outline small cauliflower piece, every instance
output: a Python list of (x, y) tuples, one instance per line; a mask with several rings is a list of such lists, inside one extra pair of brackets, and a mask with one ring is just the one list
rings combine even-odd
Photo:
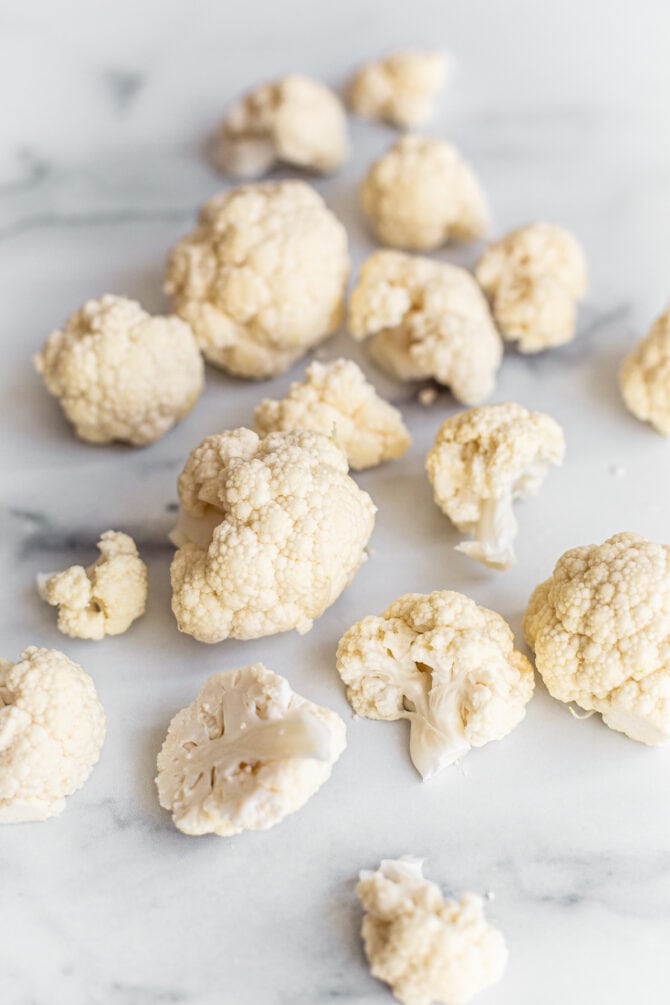
[(373, 163), (359, 189), (362, 208), (380, 242), (398, 248), (417, 251), (435, 250), (451, 240), (470, 241), (483, 237), (489, 226), (489, 215), (485, 198), (472, 172), (455, 147), (442, 140), (421, 135), (404, 135), (382, 157)]
[(471, 274), (460, 267), (390, 250), (378, 250), (364, 262), (349, 301), (348, 324), (351, 333), (358, 341), (374, 335), (371, 347), (372, 356), (383, 369), (399, 380), (416, 381), (432, 378), (450, 388), (454, 397), (466, 404), (477, 404), (491, 394), (495, 385), (495, 376), (502, 357), (502, 343), (493, 323), (486, 300)]
[(346, 747), (345, 724), (335, 712), (317, 705), (292, 691), (289, 682), (260, 663), (212, 675), (201, 687), (193, 703), (174, 715), (158, 758), (156, 782), (161, 806), (171, 812), (174, 825), (185, 834), (230, 836), (245, 830), (268, 829), (303, 806), (330, 776), (332, 767)]
[(487, 248), (476, 266), (476, 278), (491, 301), (494, 318), (504, 339), (516, 343), (520, 352), (529, 354), (565, 344), (574, 338), (576, 329), (576, 305), (587, 292), (587, 270), (583, 250), (574, 236), (561, 227), (540, 222), (513, 230)]
[(341, 322), (349, 263), (346, 231), (313, 188), (299, 180), (243, 186), (220, 194), (202, 205), (197, 228), (173, 247), (168, 260), (165, 289), (172, 296), (177, 313), (191, 324), (207, 361), (243, 378), (264, 378), (281, 373), (308, 350), (334, 332)]
[(620, 371), (620, 385), (626, 406), (632, 414), (642, 421), (648, 422), (663, 436), (670, 437), (670, 308), (656, 320), (646, 337), (641, 340), (623, 362)]
[(91, 677), (61, 651), (30, 646), (23, 650), (17, 663), (0, 659), (0, 824), (43, 821), (62, 812), (65, 807), (65, 798), (81, 788), (98, 760), (105, 736), (105, 717)]
[(347, 94), (349, 106), (355, 114), (371, 119), (382, 120), (400, 128), (411, 128), (422, 124), (432, 116), (434, 98), (444, 85), (447, 71), (447, 60), (441, 52), (434, 50), (398, 50), (359, 68), (348, 83)]
[(331, 437), (345, 451), (350, 468), (361, 470), (401, 456), (409, 446), (411, 441), (400, 411), (378, 396), (373, 386), (367, 382), (361, 369), (351, 360), (339, 359), (328, 364), (314, 363), (307, 369), (305, 381), (292, 383), (286, 397), (281, 400), (264, 399), (254, 411), (255, 429), (262, 436), (274, 431), (312, 430)]
[(178, 548), (171, 566), (173, 595), (172, 606), (180, 630), (203, 642), (214, 643), (228, 638), (249, 639), (294, 629), (302, 634), (336, 600), (366, 558), (365, 547), (373, 528), (376, 509), (368, 495), (349, 477), (345, 454), (331, 439), (312, 431), (275, 432), (262, 439), (245, 428), (207, 437), (190, 455), (178, 482), (181, 509), (172, 539)]
[(395, 720), (404, 718), (410, 721), (410, 757), (425, 781), (464, 756), (470, 749), (505, 737), (523, 718), (534, 689), (534, 670), (526, 657), (514, 648), (513, 632), (499, 614), (477, 605), (469, 598), (453, 591), (436, 591), (429, 594), (406, 594), (397, 599), (379, 616), (368, 616), (351, 627), (339, 642), (336, 665), (355, 713), (372, 719)]
[(109, 294), (86, 303), (67, 320), (62, 330), (54, 331), (33, 359), (48, 391), (60, 400), (61, 407), (80, 438), (91, 443), (104, 444), (119, 440), (138, 446), (155, 442), (191, 410), (202, 391), (204, 380), (203, 362), (192, 329), (181, 318), (151, 316), (135, 301)]
[(536, 665), (550, 694), (563, 702), (574, 702), (585, 710), (598, 712), (609, 727), (653, 747), (670, 742), (670, 546), (654, 543), (635, 533), (616, 534), (600, 545), (591, 545), (570, 549), (558, 561), (551, 576), (533, 591), (522, 623), (528, 645), (534, 650)]
[(457, 550), (494, 569), (508, 569), (516, 560), (513, 543), (519, 528), (513, 510), (513, 501), (537, 494), (550, 464), (560, 465), (564, 459), (565, 445), (563, 431), (556, 421), (544, 413), (530, 412), (518, 404), (508, 402), (471, 409), (446, 419), (437, 432), (434, 445), (426, 456), (426, 470), (434, 492), (435, 502), (461, 532), (474, 534), (474, 540), (458, 544)]
[(38, 591), (50, 605), (58, 607), (58, 627), (61, 632), (74, 638), (99, 640), (108, 635), (118, 635), (127, 631), (131, 624), (145, 613), (147, 593), (147, 567), (139, 557), (135, 543), (129, 535), (110, 530), (103, 533), (97, 545), (101, 556), (87, 568), (78, 565), (72, 566), (60, 573), (40, 574), (37, 578)]
[(483, 910), (483, 899), (475, 893), (464, 893), (459, 901), (444, 900), (439, 887), (422, 876), (423, 860), (404, 855), (399, 860), (383, 860), (378, 870), (362, 870), (356, 890), (365, 912), (361, 932), (372, 975), (390, 985), (395, 997), (406, 1005), (463, 1005), (476, 994), (500, 980), (507, 964), (508, 952), (502, 934), (487, 922)]

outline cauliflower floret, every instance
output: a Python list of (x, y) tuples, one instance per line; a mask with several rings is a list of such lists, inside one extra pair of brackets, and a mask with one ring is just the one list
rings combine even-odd
[(281, 373), (313, 346), (335, 331), (342, 319), (344, 292), (349, 270), (346, 232), (315, 190), (299, 180), (243, 186), (218, 195), (203, 205), (196, 230), (175, 245), (169, 257), (165, 288), (173, 298), (176, 311), (191, 324), (204, 354), (209, 362), (242, 377), (263, 378)]
[(87, 568), (75, 565), (59, 573), (41, 574), (37, 577), (38, 590), (47, 603), (58, 608), (58, 629), (73, 638), (99, 640), (108, 635), (118, 635), (127, 631), (132, 622), (145, 613), (147, 593), (147, 567), (139, 557), (135, 543), (129, 535), (110, 530), (103, 533), (97, 545), (101, 556)]
[(178, 317), (151, 316), (135, 301), (108, 294), (96, 300), (91, 300), (69, 317), (62, 330), (54, 331), (33, 359), (48, 391), (59, 399), (65, 415), (83, 440), (99, 444), (121, 441), (143, 446), (157, 440), (190, 411), (201, 393), (204, 380), (202, 359), (191, 328)]
[(381, 367), (398, 379), (412, 381), (432, 378), (449, 387), (456, 398), (465, 404), (478, 404), (494, 390), (496, 373), (502, 357), (502, 343), (493, 323), (486, 300), (474, 279), (466, 270), (453, 265), (389, 250), (381, 250), (372, 254), (363, 264), (349, 301), (348, 324), (351, 333), (358, 341), (374, 334), (371, 350), (373, 357)]
[(670, 547), (654, 543), (635, 533), (619, 533), (602, 544), (571, 548), (558, 561), (551, 576), (533, 591), (522, 625), (529, 646), (534, 650), (536, 665), (550, 694), (563, 702), (574, 702), (585, 710), (599, 712), (608, 726), (642, 743), (655, 746), (670, 742)]
[(646, 337), (641, 340), (623, 362), (620, 371), (620, 386), (627, 408), (640, 420), (650, 422), (657, 431), (666, 437), (670, 437), (670, 308), (656, 320)]
[(447, 61), (441, 52), (433, 50), (400, 50), (391, 53), (358, 69), (348, 84), (348, 102), (353, 112), (366, 118), (382, 120), (401, 128), (409, 128), (423, 124), (432, 115), (434, 98), (444, 85), (446, 77)]
[(534, 353), (570, 342), (575, 336), (577, 302), (583, 298), (587, 289), (587, 272), (584, 254), (580, 245), (573, 235), (560, 227), (539, 222), (516, 229), (488, 247), (476, 266), (476, 278), (491, 301), (494, 318), (504, 338), (508, 341), (516, 342), (521, 353)]
[(435, 250), (450, 240), (469, 241), (483, 237), (489, 226), (488, 210), (485, 198), (471, 170), (454, 147), (444, 141), (427, 136), (407, 135), (401, 138), (379, 159), (373, 163), (359, 189), (361, 205), (380, 242), (395, 247), (418, 251)]
[(378, 396), (373, 386), (367, 382), (361, 369), (351, 360), (339, 359), (326, 365), (316, 362), (307, 369), (305, 381), (292, 383), (286, 397), (281, 400), (264, 399), (257, 407), (254, 414), (256, 431), (262, 436), (274, 431), (289, 431), (299, 429), (313, 430), (332, 437), (345, 452), (350, 467), (359, 470), (377, 465), (384, 461), (400, 457), (410, 445), (410, 437), (398, 410)]
[(246, 178), (257, 178), (269, 172), (276, 164), (280, 163), (328, 174), (341, 166), (348, 154), (347, 124), (344, 109), (338, 97), (326, 86), (306, 76), (292, 74), (278, 80), (258, 86), (247, 93), (232, 106), (221, 126), (218, 145), (217, 158), (222, 170), (229, 175)]
[(397, 860), (383, 860), (378, 871), (361, 871), (356, 891), (365, 911), (361, 932), (372, 975), (389, 984), (396, 998), (407, 1005), (430, 1005), (434, 1002), (444, 1005), (463, 1005), (475, 995), (501, 979), (509, 955), (502, 934), (485, 920), (482, 897), (473, 893), (465, 893), (459, 901), (444, 900), (439, 887), (422, 876), (422, 859), (404, 856)]
[(474, 534), (474, 540), (461, 543), (456, 549), (492, 568), (507, 569), (516, 561), (513, 542), (519, 528), (513, 510), (513, 502), (537, 493), (545, 477), (549, 463), (560, 465), (564, 459), (565, 445), (562, 429), (554, 419), (542, 413), (528, 411), (520, 405), (510, 402), (470, 409), (445, 420), (436, 434), (434, 445), (426, 457), (426, 470), (433, 489), (436, 503), (461, 532)]
[(105, 736), (105, 717), (91, 677), (60, 651), (30, 646), (22, 651), (18, 664), (0, 659), (0, 824), (40, 821), (61, 813), (65, 807), (65, 799), (83, 785), (98, 760)]
[(404, 718), (410, 721), (410, 757), (424, 779), (430, 778), (474, 748), (504, 737), (522, 720), (534, 688), (533, 668), (525, 656), (514, 648), (513, 634), (503, 617), (456, 592), (438, 591), (428, 594), (407, 594), (394, 601), (381, 616), (369, 616), (352, 626), (339, 641), (336, 664), (355, 713), (369, 718), (391, 720)]
[(332, 767), (346, 746), (344, 723), (335, 712), (315, 704), (292, 691), (287, 680), (258, 664), (211, 675), (200, 689), (195, 701), (174, 716), (158, 757), (156, 782), (161, 806), (170, 811), (176, 828), (189, 835), (216, 834), (229, 837), (244, 830), (268, 829), (303, 806), (330, 776)]
[(181, 511), (172, 539), (178, 548), (170, 568), (173, 592), (172, 608), (181, 630), (203, 642), (214, 643), (228, 638), (249, 639), (294, 629), (302, 634), (336, 600), (366, 558), (365, 548), (374, 524), (375, 506), (349, 476), (345, 454), (332, 440), (312, 431), (275, 432), (261, 440), (253, 431), (243, 428), (208, 437), (190, 454), (178, 483)]

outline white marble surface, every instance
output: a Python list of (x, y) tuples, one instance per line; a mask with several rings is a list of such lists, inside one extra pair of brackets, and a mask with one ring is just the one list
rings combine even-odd
[[(334, 667), (335, 642), (348, 624), (407, 590), (460, 589), (508, 617), (517, 631), (528, 594), (565, 548), (628, 528), (668, 540), (669, 445), (624, 412), (614, 378), (619, 358), (670, 297), (670, 135), (668, 127), (670, 7), (660, 2), (384, 2), (377, 0), (217, 3), (4, 2), (0, 3), (0, 254), (1, 296), (0, 633), (3, 654), (12, 658), (29, 642), (61, 647), (93, 674), (108, 715), (109, 733), (100, 764), (62, 816), (47, 823), (4, 828), (0, 834), (0, 1000), (3, 1005), (256, 1005), (383, 1004), (391, 996), (368, 976), (358, 938), (359, 914), (352, 887), (358, 869), (407, 851), (428, 857), (427, 873), (453, 892), (469, 888), (496, 893), (489, 912), (507, 935), (512, 956), (504, 982), (477, 1000), (495, 1005), (667, 1004), (670, 931), (670, 751), (647, 750), (607, 730), (596, 718), (578, 722), (539, 685), (525, 722), (505, 741), (472, 753), (463, 765), (422, 786), (408, 759), (406, 725), (352, 721)], [(202, 159), (203, 139), (232, 95), (261, 76), (301, 68), (338, 85), (356, 59), (405, 42), (443, 43), (458, 61), (435, 131), (461, 144), (490, 194), (497, 229), (542, 216), (576, 229), (588, 252), (593, 286), (580, 317), (580, 337), (571, 347), (531, 360), (507, 354), (496, 396), (551, 411), (566, 427), (569, 459), (536, 500), (523, 506), (518, 566), (505, 575), (488, 574), (452, 550), (457, 536), (432, 503), (421, 462), (439, 421), (456, 407), (446, 393), (427, 411), (378, 373), (343, 333), (326, 345), (324, 355), (355, 354), (384, 392), (403, 406), (415, 443), (403, 460), (360, 477), (380, 507), (370, 563), (311, 633), (207, 647), (178, 634), (169, 607), (167, 532), (177, 473), (189, 449), (209, 432), (248, 422), (260, 394), (281, 391), (302, 367), (261, 389), (209, 371), (206, 393), (194, 413), (162, 442), (145, 450), (90, 447), (77, 442), (31, 368), (30, 353), (80, 301), (107, 290), (139, 297), (151, 310), (167, 307), (159, 285), (166, 248), (190, 225), (197, 205), (223, 184)], [(153, 783), (155, 757), (168, 722), (210, 672), (258, 660), (287, 675), (296, 689), (347, 716), (350, 745), (328, 785), (300, 812), (269, 832), (226, 839), (183, 837), (159, 808)], [(36, 571), (91, 559), (98, 532), (111, 526), (133, 532), (150, 567), (149, 613), (126, 636), (96, 644), (61, 637), (33, 587)], [(317, 185), (349, 227), (357, 261), (372, 248), (356, 208), (354, 187), (367, 162), (393, 138), (389, 130), (353, 124), (354, 157), (340, 176)], [(476, 248), (444, 256), (470, 263)]]

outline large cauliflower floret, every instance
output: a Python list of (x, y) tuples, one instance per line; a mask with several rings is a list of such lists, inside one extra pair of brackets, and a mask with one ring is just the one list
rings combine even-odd
[(502, 343), (493, 323), (485, 298), (472, 276), (461, 267), (389, 250), (381, 250), (372, 254), (364, 263), (349, 301), (348, 322), (350, 332), (358, 341), (374, 334), (371, 350), (373, 357), (387, 371), (400, 380), (415, 381), (432, 378), (449, 387), (456, 398), (465, 404), (478, 404), (494, 390), (496, 373), (502, 357)]
[(306, 76), (292, 74), (278, 80), (258, 86), (246, 94), (231, 107), (220, 129), (217, 158), (225, 173), (242, 178), (259, 178), (280, 163), (324, 173), (332, 172), (342, 165), (348, 154), (348, 145), (346, 116), (340, 100), (328, 87)]
[(426, 469), (433, 488), (436, 503), (461, 532), (474, 534), (474, 540), (457, 545), (458, 550), (492, 568), (506, 569), (516, 561), (513, 542), (519, 528), (513, 510), (513, 501), (537, 494), (550, 464), (561, 465), (565, 451), (563, 430), (554, 419), (542, 413), (528, 411), (520, 405), (510, 402), (471, 409), (445, 420), (437, 432), (434, 444), (426, 458)]
[(170, 811), (176, 827), (188, 835), (216, 834), (229, 837), (244, 830), (268, 829), (303, 806), (330, 776), (332, 767), (346, 746), (344, 723), (335, 712), (315, 704), (292, 691), (288, 681), (259, 664), (211, 675), (200, 689), (195, 700), (172, 719), (157, 762), (157, 784), (161, 806)]
[(60, 651), (31, 646), (22, 651), (18, 664), (0, 659), (0, 823), (14, 823), (45, 820), (62, 812), (65, 807), (65, 799), (83, 785), (98, 760), (105, 736), (105, 717), (91, 677)]
[(459, 901), (444, 900), (439, 887), (422, 876), (422, 861), (408, 855), (396, 860), (382, 860), (379, 870), (361, 871), (356, 891), (365, 911), (361, 932), (372, 975), (389, 984), (396, 998), (407, 1005), (463, 1005), (475, 995), (501, 979), (509, 955), (502, 934), (485, 920), (482, 897), (473, 893), (464, 893)]
[(407, 135), (401, 138), (379, 159), (372, 164), (359, 190), (361, 204), (380, 242), (395, 247), (418, 251), (435, 250), (450, 240), (469, 241), (483, 237), (489, 226), (488, 210), (485, 198), (471, 170), (454, 147), (444, 141), (427, 136)]
[(587, 272), (584, 254), (578, 241), (563, 228), (545, 223), (534, 223), (514, 230), (488, 247), (477, 264), (475, 276), (490, 299), (495, 320), (504, 338), (517, 344), (521, 353), (534, 353), (569, 342), (574, 338), (576, 327), (576, 305), (585, 295), (587, 288)]
[(207, 361), (242, 377), (261, 378), (276, 375), (335, 330), (342, 320), (344, 291), (349, 269), (346, 232), (315, 190), (299, 180), (243, 186), (221, 194), (203, 205), (196, 229), (173, 247), (168, 262), (165, 289), (173, 298), (177, 312), (191, 324)]
[(433, 50), (398, 50), (359, 68), (348, 84), (348, 102), (353, 112), (366, 118), (383, 120), (401, 128), (415, 127), (425, 122), (432, 115), (434, 98), (446, 81), (447, 61), (441, 52)]
[(58, 398), (66, 416), (82, 439), (93, 443), (128, 442), (135, 445), (144, 445), (156, 441), (189, 412), (199, 397), (203, 386), (203, 363), (192, 329), (178, 317), (151, 316), (135, 301), (108, 294), (85, 304), (68, 319), (62, 329), (52, 332), (41, 351), (34, 356), (34, 363), (49, 392)]
[(295, 629), (304, 634), (350, 582), (366, 555), (365, 548), (374, 524), (375, 508), (369, 496), (349, 477), (346, 456), (333, 441), (314, 431), (276, 432), (262, 439), (246, 428), (208, 437), (192, 452), (179, 479), (180, 515), (172, 539), (178, 547), (171, 568), (173, 595), (172, 607), (181, 630), (204, 642), (214, 643), (230, 637), (248, 639)]
[(332, 437), (345, 452), (350, 467), (358, 470), (368, 468), (403, 455), (410, 443), (410, 437), (399, 411), (377, 395), (373, 386), (367, 382), (361, 369), (351, 360), (340, 359), (328, 364), (314, 363), (306, 370), (306, 380), (292, 384), (286, 397), (281, 400), (264, 399), (257, 407), (254, 414), (256, 431), (262, 436), (277, 430), (286, 431), (301, 429), (313, 430)]
[(620, 386), (627, 407), (638, 419), (649, 422), (662, 435), (670, 438), (670, 308), (656, 320), (646, 337), (641, 340), (623, 362), (620, 372)]
[(347, 688), (347, 697), (357, 714), (374, 719), (394, 720), (404, 718), (410, 721), (410, 757), (419, 772), (426, 780), (467, 753), (470, 749), (504, 737), (522, 720), (534, 688), (533, 668), (525, 656), (514, 648), (513, 632), (499, 614), (477, 605), (467, 596), (451, 591), (438, 591), (428, 594), (406, 594), (397, 599), (379, 616), (369, 616), (352, 626), (339, 641), (336, 666)]
[(50, 605), (58, 607), (58, 629), (73, 638), (99, 640), (108, 635), (118, 635), (127, 631), (132, 622), (144, 614), (147, 595), (147, 567), (139, 557), (135, 543), (129, 535), (111, 530), (103, 533), (98, 543), (99, 558), (87, 568), (76, 564), (59, 573), (38, 576), (38, 588), (42, 596)]
[(670, 546), (656, 544), (634, 533), (619, 533), (601, 544), (578, 547), (567, 551), (556, 564), (552, 576), (534, 589), (522, 625), (528, 644), (535, 652), (536, 665), (551, 695), (564, 702), (574, 702), (585, 710), (599, 712), (607, 725), (640, 742), (654, 746), (670, 742)]

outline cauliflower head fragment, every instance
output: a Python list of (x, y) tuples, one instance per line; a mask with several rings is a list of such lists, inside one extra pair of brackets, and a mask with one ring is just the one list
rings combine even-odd
[(151, 316), (135, 301), (108, 294), (86, 303), (67, 320), (63, 329), (52, 332), (41, 351), (32, 357), (49, 393), (59, 398), (62, 409), (79, 437), (88, 442), (102, 444), (121, 441), (140, 446), (155, 442), (191, 410), (202, 390), (204, 379), (203, 362), (191, 328), (181, 318)]
[(475, 995), (500, 980), (507, 964), (508, 952), (502, 934), (485, 920), (482, 897), (473, 893), (464, 893), (459, 901), (445, 900), (438, 886), (422, 877), (423, 861), (408, 855), (396, 860), (383, 860), (378, 870), (362, 870), (356, 892), (365, 912), (361, 932), (372, 975), (390, 985), (395, 997), (406, 1005), (463, 1005)]
[(620, 371), (620, 385), (626, 406), (638, 419), (649, 422), (663, 436), (670, 437), (670, 308), (656, 320), (646, 337), (641, 340), (623, 362)]
[(464, 268), (390, 250), (381, 250), (374, 253), (364, 262), (349, 301), (348, 324), (351, 333), (358, 341), (374, 334), (371, 350), (374, 359), (382, 368), (400, 380), (415, 381), (431, 378), (450, 387), (454, 397), (465, 404), (478, 404), (494, 390), (496, 373), (502, 358), (502, 343), (493, 323), (486, 300), (474, 279)]
[(491, 301), (494, 318), (505, 340), (517, 343), (520, 352), (529, 354), (565, 344), (574, 338), (576, 329), (576, 307), (587, 291), (587, 272), (584, 254), (579, 243), (572, 234), (558, 226), (540, 222), (515, 229), (488, 247), (476, 266), (476, 278)]
[(23, 650), (17, 664), (0, 659), (0, 823), (43, 821), (62, 812), (65, 807), (65, 799), (83, 785), (98, 760), (105, 736), (105, 717), (91, 677), (60, 651), (32, 646)]
[(347, 586), (366, 557), (365, 548), (374, 524), (375, 508), (370, 498), (349, 476), (345, 454), (332, 440), (312, 431), (275, 432), (262, 439), (245, 428), (207, 437), (190, 455), (178, 482), (181, 510), (172, 539), (178, 548), (171, 566), (173, 596), (172, 607), (180, 629), (202, 642), (215, 643), (228, 638), (249, 639), (294, 629), (303, 634)]
[(87, 568), (75, 565), (59, 573), (38, 576), (38, 591), (50, 605), (58, 607), (58, 629), (73, 638), (99, 640), (108, 635), (118, 635), (127, 631), (132, 622), (145, 613), (147, 593), (147, 567), (139, 557), (135, 543), (129, 535), (111, 530), (103, 533), (97, 546), (101, 556)]
[(255, 429), (261, 436), (277, 430), (286, 431), (301, 429), (313, 430), (331, 437), (345, 451), (350, 468), (361, 470), (401, 456), (410, 445), (410, 437), (399, 411), (379, 396), (355, 362), (343, 358), (327, 364), (313, 363), (307, 368), (305, 381), (292, 383), (286, 397), (281, 400), (264, 399), (254, 411)]
[(343, 296), (349, 270), (346, 231), (313, 188), (298, 180), (242, 186), (222, 193), (203, 205), (196, 229), (173, 247), (168, 260), (165, 289), (172, 296), (177, 313), (190, 323), (208, 362), (245, 378), (265, 378), (282, 372), (309, 349), (336, 330), (343, 316)]
[(222, 124), (218, 139), (217, 159), (225, 174), (245, 178), (257, 178), (267, 173), (278, 163), (329, 174), (341, 166), (348, 154), (347, 124), (344, 109), (338, 97), (328, 88), (316, 80), (297, 74), (291, 74), (275, 81), (258, 86), (247, 93), (231, 107)]
[(444, 141), (427, 136), (404, 135), (382, 157), (373, 163), (359, 189), (360, 203), (380, 242), (394, 247), (417, 251), (434, 250), (451, 240), (470, 241), (484, 237), (489, 225), (489, 216), (485, 198), (471, 170), (454, 147)]
[(558, 561), (551, 576), (533, 591), (522, 625), (529, 646), (534, 650), (536, 665), (551, 695), (564, 702), (574, 702), (585, 710), (598, 712), (609, 727), (653, 747), (670, 742), (670, 546), (656, 544), (639, 535), (627, 532), (617, 534), (600, 545), (591, 545), (570, 549)]
[(513, 632), (499, 614), (475, 604), (470, 598), (452, 591), (438, 591), (427, 594), (405, 594), (391, 604), (380, 616), (368, 616), (351, 627), (340, 640), (337, 653), (337, 669), (347, 688), (347, 696), (356, 714), (374, 719), (394, 720), (404, 718), (410, 721), (410, 757), (424, 780), (432, 777), (474, 748), (504, 737), (522, 720), (534, 688), (533, 668), (525, 656), (514, 648)]
[(348, 103), (354, 113), (370, 119), (379, 119), (401, 128), (411, 128), (421, 124), (431, 117), (433, 110), (433, 100), (445, 83), (448, 62), (441, 52), (433, 50), (398, 50), (359, 68), (348, 83)]
[(508, 402), (470, 409), (445, 420), (437, 432), (434, 445), (426, 456), (426, 470), (434, 492), (435, 502), (461, 532), (474, 534), (474, 540), (457, 545), (458, 550), (492, 568), (507, 569), (516, 561), (513, 544), (518, 528), (512, 502), (536, 494), (544, 479), (549, 464), (560, 465), (564, 459), (565, 445), (563, 431), (556, 421), (544, 413), (530, 412), (518, 404)]
[(259, 664), (211, 675), (199, 690), (196, 700), (173, 717), (157, 761), (158, 774), (156, 780), (161, 806), (171, 812), (175, 826), (187, 835), (215, 834), (228, 837), (244, 830), (268, 829), (303, 806), (330, 776), (333, 765), (346, 746), (344, 723), (337, 714), (292, 692), (288, 681)]

